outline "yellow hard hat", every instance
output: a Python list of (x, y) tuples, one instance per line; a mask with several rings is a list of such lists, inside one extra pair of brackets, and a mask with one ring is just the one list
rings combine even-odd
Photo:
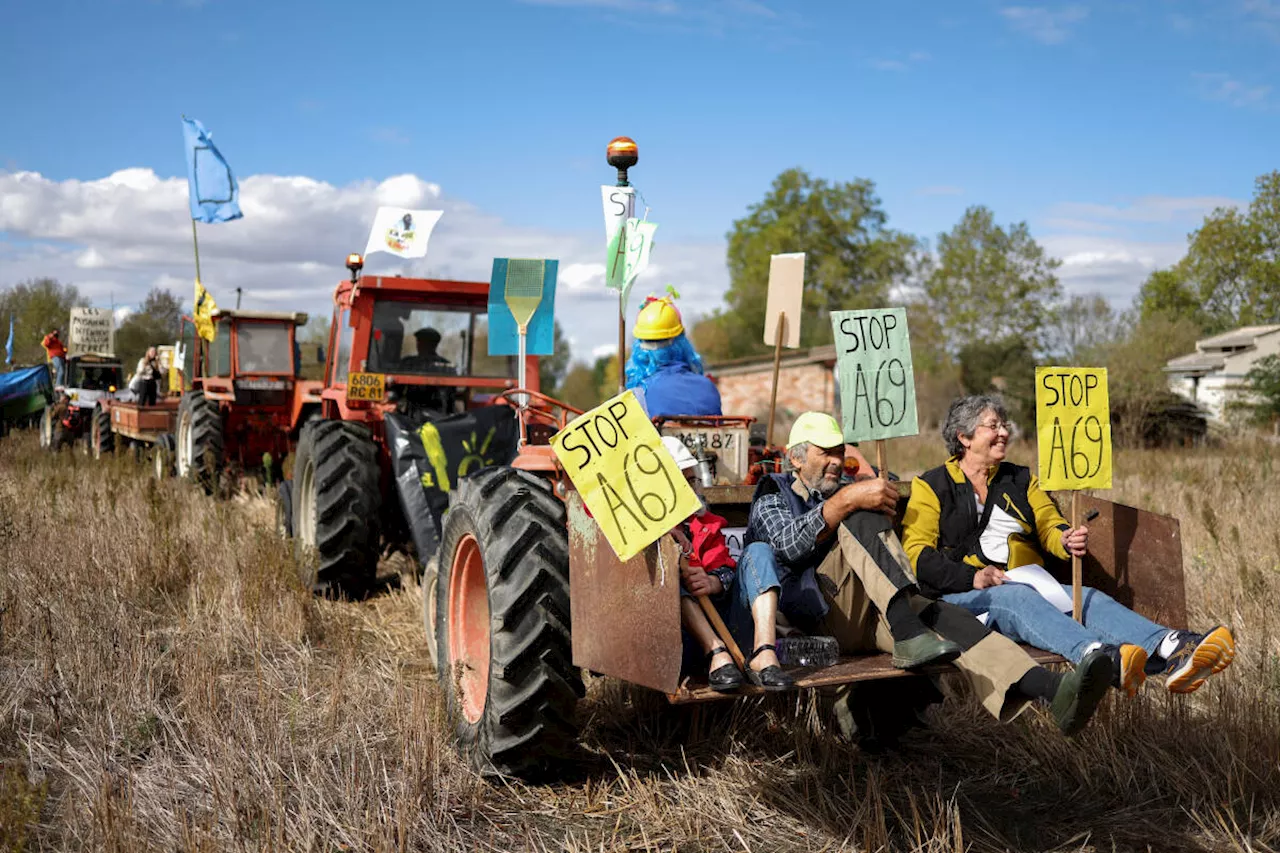
[(824, 449), (842, 446), (845, 442), (841, 429), (835, 418), (828, 414), (811, 410), (802, 414), (798, 417), (789, 434), (786, 449), (790, 450), (794, 446), (801, 443), (808, 443)]
[(640, 311), (634, 331), (635, 338), (650, 341), (674, 338), (684, 332), (680, 314), (669, 297), (657, 298), (649, 297)]

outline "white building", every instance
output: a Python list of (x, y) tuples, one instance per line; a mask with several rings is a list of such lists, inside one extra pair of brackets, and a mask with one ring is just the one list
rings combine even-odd
[(1280, 354), (1280, 324), (1243, 327), (1197, 342), (1195, 352), (1169, 360), (1164, 370), (1168, 376), (1171, 390), (1197, 403), (1215, 418), (1223, 421), (1227, 402), (1246, 399), (1245, 375), (1257, 361), (1269, 355)]

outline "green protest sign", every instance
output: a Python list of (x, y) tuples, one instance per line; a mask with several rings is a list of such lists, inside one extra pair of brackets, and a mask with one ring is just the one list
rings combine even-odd
[(648, 265), (657, 224), (649, 221), (630, 218), (610, 237), (606, 255), (606, 286), (611, 289), (620, 290), (625, 304), (632, 283)]
[(918, 434), (917, 414), (911, 351), (905, 308), (864, 310), (831, 312), (836, 354), (844, 437), (847, 442), (878, 440)]

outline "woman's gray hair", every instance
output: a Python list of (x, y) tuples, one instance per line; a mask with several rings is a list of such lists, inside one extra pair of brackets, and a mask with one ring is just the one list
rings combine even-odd
[(992, 395), (971, 395), (954, 400), (951, 404), (942, 429), (942, 433), (949, 455), (961, 458), (966, 450), (959, 439), (959, 435), (972, 436), (977, 428), (979, 419), (986, 410), (993, 411), (1001, 421), (1008, 421), (1007, 411), (1000, 397)]

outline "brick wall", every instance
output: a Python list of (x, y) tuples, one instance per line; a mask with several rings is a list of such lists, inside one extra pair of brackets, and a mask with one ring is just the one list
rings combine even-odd
[[(835, 410), (835, 381), (831, 368), (820, 362), (811, 362), (790, 366), (783, 364), (779, 373), (776, 432), (785, 432), (800, 413), (811, 410), (823, 411), (838, 415)], [(761, 423), (767, 423), (772, 379), (772, 363), (767, 363), (758, 369), (745, 370), (738, 368), (728, 375), (716, 375), (722, 400), (722, 410), (725, 415), (755, 416)], [(708, 372), (716, 374), (713, 366)]]

